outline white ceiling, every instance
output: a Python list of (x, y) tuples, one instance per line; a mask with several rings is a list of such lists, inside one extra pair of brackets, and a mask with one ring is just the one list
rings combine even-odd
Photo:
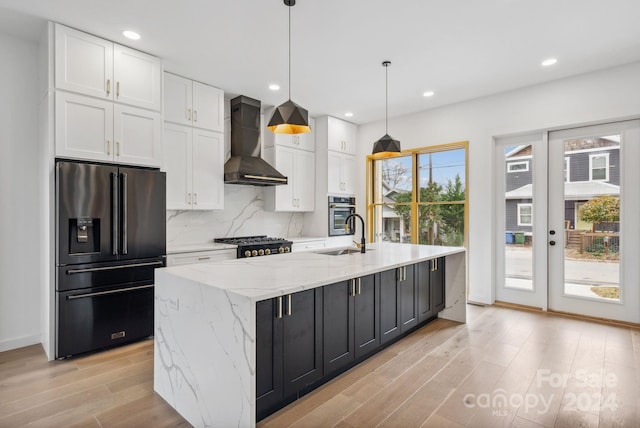
[[(389, 116), (396, 116), (574, 75), (640, 60), (640, 0), (299, 0), (292, 10), (292, 99), (307, 108), (312, 115), (329, 114), (341, 118), (346, 111), (354, 112), (353, 123), (364, 123), (385, 118), (383, 59), (393, 62), (389, 70)], [(165, 58), (165, 69), (223, 88), (230, 95), (242, 94), (259, 99), (266, 105), (277, 105), (287, 100), (287, 9), (282, 0), (0, 0), (0, 31), (35, 40), (44, 19), (56, 21)], [(136, 29), (143, 38), (135, 43), (120, 35), (123, 29)], [(558, 65), (543, 69), (539, 62), (551, 56), (559, 58)], [(279, 83), (283, 88), (278, 94), (267, 89), (269, 83)], [(435, 97), (426, 98), (421, 95), (426, 90), (435, 90)]]

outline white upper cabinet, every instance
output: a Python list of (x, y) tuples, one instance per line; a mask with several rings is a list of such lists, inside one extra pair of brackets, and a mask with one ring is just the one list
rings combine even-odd
[(203, 210), (220, 209), (224, 208), (224, 153), (223, 134), (175, 124), (165, 123), (164, 129), (165, 153), (164, 167), (167, 174), (167, 209), (174, 210), (182, 210), (186, 209)]
[(274, 186), (268, 189), (265, 194), (265, 206), (270, 210), (292, 212), (309, 212), (314, 210), (315, 202), (315, 153), (304, 150), (281, 145), (266, 149), (266, 155), (277, 170), (288, 178), (288, 184)]
[(161, 118), (159, 113), (81, 95), (58, 91), (55, 95), (55, 154), (59, 157), (157, 167), (162, 165)]
[(334, 195), (353, 195), (355, 192), (355, 156), (353, 155), (328, 151), (328, 178), (328, 193)]
[(221, 89), (165, 72), (164, 77), (164, 117), (165, 121), (206, 129), (218, 132), (224, 132), (224, 93)]
[(356, 153), (356, 126), (348, 122), (328, 116), (327, 120), (328, 146), (329, 150), (343, 153), (354, 154)]
[(161, 110), (161, 59), (64, 26), (55, 24), (55, 84), (56, 88), (104, 99), (116, 101), (135, 106), (157, 111)]

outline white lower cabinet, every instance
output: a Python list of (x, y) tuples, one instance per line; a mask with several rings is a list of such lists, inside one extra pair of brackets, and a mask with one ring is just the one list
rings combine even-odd
[(288, 178), (288, 184), (271, 187), (266, 193), (266, 208), (275, 211), (300, 212), (313, 211), (315, 199), (315, 156), (313, 152), (282, 146), (276, 146), (266, 151), (273, 156), (271, 162), (276, 169)]
[(158, 167), (162, 165), (161, 117), (159, 113), (138, 108), (114, 103), (81, 95), (58, 91), (55, 95), (55, 152), (57, 157), (61, 157)]
[(183, 210), (188, 209), (205, 210), (220, 209), (224, 208), (224, 153), (223, 134), (174, 124), (166, 123), (164, 130), (164, 149), (165, 156), (164, 167), (167, 174), (167, 210)]
[(340, 194), (351, 195), (355, 193), (355, 156), (353, 155), (330, 151), (328, 153), (328, 166), (327, 170), (328, 188), (328, 194)]

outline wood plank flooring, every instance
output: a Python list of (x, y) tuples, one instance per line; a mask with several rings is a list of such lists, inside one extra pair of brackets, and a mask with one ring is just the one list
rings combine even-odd
[[(628, 327), (607, 325), (549, 314), (498, 307), (468, 306), (468, 323), (463, 325), (445, 320), (433, 322), (258, 424), (258, 428), (291, 427), (635, 427), (640, 426), (640, 331)], [(153, 342), (149, 340), (100, 353), (62, 361), (47, 362), (40, 345), (0, 353), (0, 427), (189, 427), (187, 423), (153, 391)]]

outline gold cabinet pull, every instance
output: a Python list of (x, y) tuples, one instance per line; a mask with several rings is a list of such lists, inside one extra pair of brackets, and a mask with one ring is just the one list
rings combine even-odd
[(279, 319), (283, 317), (283, 310), (282, 305), (283, 301), (282, 300), (282, 296), (281, 296), (277, 298), (278, 309), (277, 310), (277, 318)]
[(190, 107), (188, 110), (187, 108), (187, 120), (190, 121), (192, 120), (192, 115)]
[(106, 86), (106, 90), (107, 96), (109, 96), (111, 92), (111, 80), (109, 79), (107, 79)]
[(120, 156), (120, 142), (118, 141), (116, 141), (116, 156)]
[(116, 83), (116, 97), (118, 98), (120, 94), (120, 83), (118, 80)]
[(194, 122), (198, 122), (198, 111), (196, 110), (193, 111), (194, 115)]
[(111, 141), (109, 140), (107, 140), (107, 155), (111, 155)]
[(361, 293), (361, 278), (358, 278), (357, 281), (357, 289), (358, 287), (357, 294), (360, 295)]
[(292, 298), (290, 293), (288, 296), (287, 294), (287, 316), (291, 316), (292, 314)]

